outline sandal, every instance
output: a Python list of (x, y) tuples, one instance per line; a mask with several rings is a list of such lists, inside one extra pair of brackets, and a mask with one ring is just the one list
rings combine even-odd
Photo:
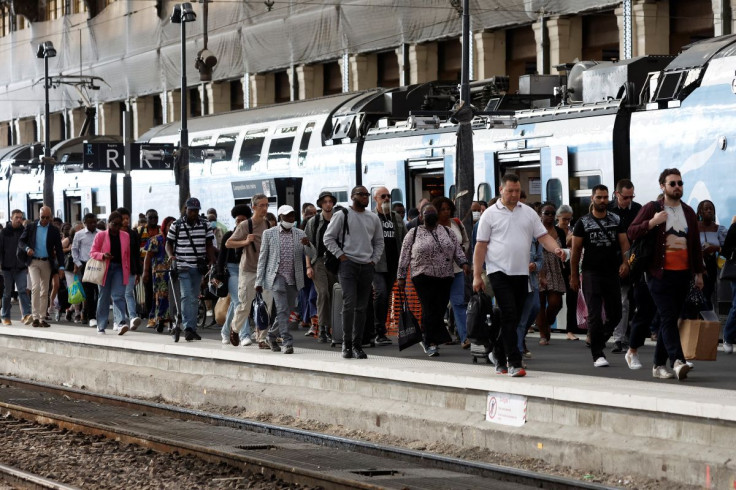
[(549, 345), (549, 339), (542, 338), (539, 342), (539, 345), (545, 346)]
[(568, 331), (566, 338), (568, 340), (573, 341), (577, 341), (580, 339), (573, 334), (569, 332)]

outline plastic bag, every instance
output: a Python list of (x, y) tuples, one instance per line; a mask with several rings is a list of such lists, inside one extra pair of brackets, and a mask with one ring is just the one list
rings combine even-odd
[(78, 276), (76, 274), (72, 283), (68, 287), (68, 302), (73, 305), (82, 303), (86, 298), (82, 284)]

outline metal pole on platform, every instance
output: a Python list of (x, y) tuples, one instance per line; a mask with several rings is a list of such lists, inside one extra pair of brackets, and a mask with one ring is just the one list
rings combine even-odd
[(54, 213), (54, 195), (53, 191), (54, 175), (54, 163), (51, 158), (50, 137), (50, 114), (49, 91), (50, 87), (49, 70), (49, 58), (56, 57), (56, 51), (51, 41), (46, 41), (38, 45), (36, 56), (44, 59), (44, 89), (45, 93), (44, 148), (42, 163), (44, 171), (44, 181), (43, 196), (44, 204), (50, 208)]

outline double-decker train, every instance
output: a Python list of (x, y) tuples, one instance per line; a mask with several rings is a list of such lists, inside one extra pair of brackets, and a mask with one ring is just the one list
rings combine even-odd
[[(728, 224), (736, 211), (734, 146), (736, 142), (736, 36), (730, 35), (697, 42), (687, 47), (677, 56), (645, 56), (617, 62), (581, 62), (569, 65), (565, 76), (524, 76), (518, 94), (505, 94), (503, 77), (473, 83), (471, 91), (479, 112), (473, 121), (475, 200), (488, 200), (495, 194), (501, 174), (516, 171), (530, 200), (572, 204), (578, 215), (587, 209), (591, 187), (601, 182), (612, 188), (620, 177), (632, 178), (640, 203), (659, 195), (658, 174), (665, 167), (679, 167), (686, 183), (684, 200), (695, 206), (702, 198), (714, 201), (720, 223)], [(393, 89), (377, 89), (195, 118), (189, 121), (191, 194), (200, 198), (205, 208), (216, 207), (225, 223), (233, 203), (247, 202), (257, 192), (270, 196), (273, 205), (314, 202), (320, 191), (330, 190), (345, 204), (350, 189), (358, 183), (370, 188), (385, 186), (391, 190), (393, 201), (413, 206), (423, 197), (455, 194), (457, 125), (447, 116), (457, 96), (457, 84), (435, 82)], [(122, 180), (110, 174), (83, 170), (80, 143), (76, 140), (57, 144), (54, 192), (56, 214), (68, 221), (77, 221), (88, 211), (104, 217), (116, 204), (122, 204)], [(19, 208), (34, 218), (42, 202), (43, 170), (28, 164), (29, 146), (0, 150), (0, 219), (7, 220), (11, 209)], [(178, 216), (178, 193), (171, 170), (132, 170), (132, 212), (137, 213), (153, 207), (165, 215)], [(140, 143), (178, 143), (179, 123), (154, 127), (139, 138)], [(201, 151), (202, 146), (219, 151)]]

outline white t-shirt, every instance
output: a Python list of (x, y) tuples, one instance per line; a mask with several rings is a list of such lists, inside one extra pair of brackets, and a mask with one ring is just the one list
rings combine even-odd
[(477, 236), (477, 242), (488, 242), (488, 247), (485, 259), (487, 273), (502, 272), (508, 275), (520, 275), (529, 276), (530, 247), (533, 238), (540, 238), (548, 233), (534, 209), (519, 202), (513, 212), (503, 205), (500, 199), (482, 214), (478, 225)]

